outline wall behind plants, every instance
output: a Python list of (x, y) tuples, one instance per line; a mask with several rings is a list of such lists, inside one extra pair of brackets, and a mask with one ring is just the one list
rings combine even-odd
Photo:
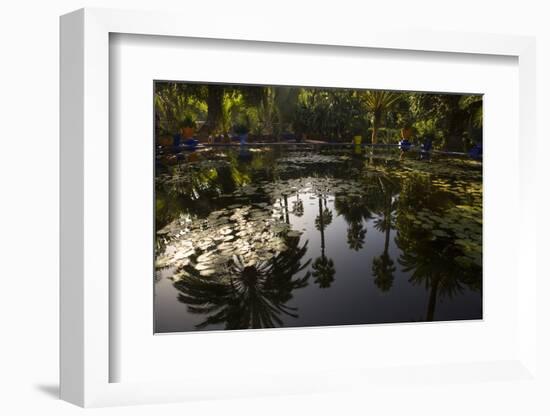
[[(261, 28), (267, 20), (279, 23), (282, 31), (288, 26), (301, 27), (306, 34), (309, 25), (321, 26), (327, 34), (370, 26), (383, 28), (390, 23), (412, 30), (421, 25), (437, 30), (537, 35), (538, 130), (539, 176), (542, 182), (547, 176), (542, 170), (547, 138), (543, 137), (545, 116), (550, 113), (550, 32), (546, 2), (535, 0), (512, 1), (502, 0), (447, 2), (439, 0), (398, 0), (383, 2), (342, 0), (337, 2), (324, 0), (314, 2), (282, 0), (265, 2), (236, 0), (232, 1), (124, 0), (26, 0), (12, 1), (3, 2), (0, 17), (2, 99), (0, 103), (2, 130), (0, 161), (2, 188), (1, 228), (2, 232), (2, 285), (0, 308), (2, 318), (3, 340), (0, 346), (1, 390), (0, 413), (7, 415), (43, 414), (62, 415), (82, 414), (81, 409), (56, 400), (58, 377), (58, 195), (59, 170), (58, 113), (59, 62), (58, 15), (86, 6), (155, 10), (164, 9), (183, 12), (211, 27), (230, 21), (237, 32), (245, 33), (248, 28)], [(406, 389), (394, 384), (374, 395), (367, 391), (346, 391), (323, 395), (249, 399), (92, 410), (93, 415), (185, 415), (305, 414), (330, 415), (378, 414), (437, 415), (495, 414), (504, 415), (548, 415), (549, 409), (540, 407), (535, 398), (542, 392), (531, 391), (527, 382), (522, 388), (507, 383), (489, 384), (481, 391), (463, 384), (441, 386), (435, 383), (429, 388)], [(540, 259), (544, 258), (544, 236), (549, 230), (548, 224), (549, 200), (545, 197), (546, 183), (534, 184), (540, 190), (539, 213)], [(546, 343), (539, 358), (547, 366), (548, 333), (546, 329), (539, 333)], [(549, 304), (540, 302), (541, 316), (550, 316)], [(542, 295), (550, 292), (547, 280), (537, 291)], [(220, 67), (239, 64), (234, 62), (220, 62)]]

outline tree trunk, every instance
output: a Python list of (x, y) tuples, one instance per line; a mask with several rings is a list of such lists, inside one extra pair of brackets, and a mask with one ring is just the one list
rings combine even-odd
[(320, 224), (321, 242), (321, 246), (322, 256), (324, 259), (325, 253), (325, 246), (324, 229), (323, 208), (322, 201), (322, 200), (319, 196), (319, 218)]
[(378, 126), (373, 126), (373, 128), (371, 138), (371, 143), (373, 144), (377, 144), (377, 140)]
[[(386, 223), (385, 243), (384, 248), (384, 255), (387, 255), (388, 253), (389, 246), (390, 236), (391, 227), (389, 223)], [(385, 221), (389, 221), (391, 220), (387, 220)]]
[(371, 143), (373, 144), (377, 144), (377, 138), (378, 130), (380, 126), (381, 118), (381, 113), (378, 109), (374, 112), (373, 129), (371, 139)]
[(220, 125), (221, 120), (222, 116), (222, 110), (224, 90), (222, 86), (216, 85), (208, 85), (208, 91), (207, 102), (208, 112), (207, 119), (203, 128), (207, 133), (211, 133), (217, 129)]
[(434, 316), (437, 297), (437, 293), (440, 280), (440, 278), (438, 275), (432, 282), (430, 294), (429, 299), (427, 314), (426, 320), (429, 321), (433, 321)]
[(288, 224), (290, 224), (289, 220), (289, 216), (288, 201), (287, 195), (285, 195), (283, 196), (284, 200), (284, 204), (285, 216), (286, 221), (284, 221)]

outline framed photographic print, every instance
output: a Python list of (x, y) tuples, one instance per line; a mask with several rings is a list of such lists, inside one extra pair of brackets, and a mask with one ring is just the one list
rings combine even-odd
[[(534, 140), (534, 41), (530, 38), (491, 35), (362, 30), (327, 34), (321, 27), (304, 35), (296, 29), (282, 32), (267, 24), (242, 36), (221, 25), (180, 24), (181, 18), (173, 14), (84, 9), (61, 18), (61, 397), (82, 407), (320, 391), (375, 389), (398, 380), (402, 387), (432, 383), (535, 382), (536, 317), (534, 253), (525, 242), (533, 239), (534, 222), (531, 178), (535, 157), (519, 142)], [(519, 226), (510, 228), (510, 217), (518, 218)], [(502, 228), (508, 227), (509, 238), (502, 239)]]
[(472, 319), (482, 319), (482, 94), (445, 94), (288, 86), (245, 85), (156, 81), (154, 85), (155, 109), (155, 218), (156, 236), (155, 333), (224, 329), (248, 329)]

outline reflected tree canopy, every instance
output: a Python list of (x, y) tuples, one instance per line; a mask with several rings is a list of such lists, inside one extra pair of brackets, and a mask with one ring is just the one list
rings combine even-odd
[(332, 221), (332, 213), (327, 207), (323, 208), (323, 198), (319, 197), (318, 200), (319, 212), (315, 220), (315, 227), (320, 231), (321, 239), (321, 256), (315, 259), (312, 265), (314, 281), (318, 284), (320, 288), (329, 288), (334, 280), (335, 273), (336, 273), (333, 260), (329, 258), (325, 255), (325, 229)]
[(398, 261), (404, 271), (412, 273), (409, 280), (413, 285), (425, 287), (429, 292), (429, 297), (425, 319), (429, 321), (434, 320), (437, 300), (450, 299), (464, 292), (466, 288), (475, 291), (481, 291), (481, 213), (459, 203), (472, 199), (476, 200), (478, 193), (477, 187), (464, 192), (463, 182), (459, 173), (453, 182), (433, 178), (431, 173), (410, 175), (403, 179), (399, 200), (396, 225), (398, 230), (396, 242), (401, 251)]
[(204, 315), (208, 318), (196, 326), (198, 330), (210, 325), (223, 324), (225, 329), (268, 328), (282, 326), (281, 315), (297, 317), (297, 308), (288, 305), (294, 290), (306, 287), (310, 275), (307, 271), (300, 277), (295, 276), (309, 266), (309, 261), (302, 263), (302, 259), (307, 250), (307, 243), (300, 247), (296, 237), (289, 244), (288, 249), (266, 261), (250, 262), (239, 256), (234, 256), (221, 273), (213, 278), (202, 276), (199, 271), (192, 267), (187, 268), (188, 275), (174, 284), (179, 292), (178, 300), (186, 304), (191, 313)]
[(374, 222), (374, 227), (385, 236), (384, 243), (384, 249), (381, 255), (373, 258), (372, 265), (372, 273), (375, 278), (374, 282), (381, 291), (386, 292), (390, 290), (393, 284), (395, 268), (394, 262), (390, 257), (389, 252), (390, 234), (391, 230), (395, 228), (395, 211), (397, 204), (397, 200), (393, 198), (397, 194), (398, 189), (393, 181), (383, 176), (378, 176), (378, 181), (381, 194), (382, 206), (378, 208), (377, 212), (378, 216)]

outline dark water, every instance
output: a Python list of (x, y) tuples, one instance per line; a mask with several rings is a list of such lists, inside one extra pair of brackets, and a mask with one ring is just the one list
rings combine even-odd
[(156, 243), (155, 312), (156, 332), (332, 325), (475, 319), (482, 319), (482, 167), (480, 162), (460, 158), (436, 157), (430, 162), (417, 160), (412, 152), (402, 161), (391, 151), (343, 147), (286, 146), (205, 149), (176, 156), (159, 156), (156, 178)]

